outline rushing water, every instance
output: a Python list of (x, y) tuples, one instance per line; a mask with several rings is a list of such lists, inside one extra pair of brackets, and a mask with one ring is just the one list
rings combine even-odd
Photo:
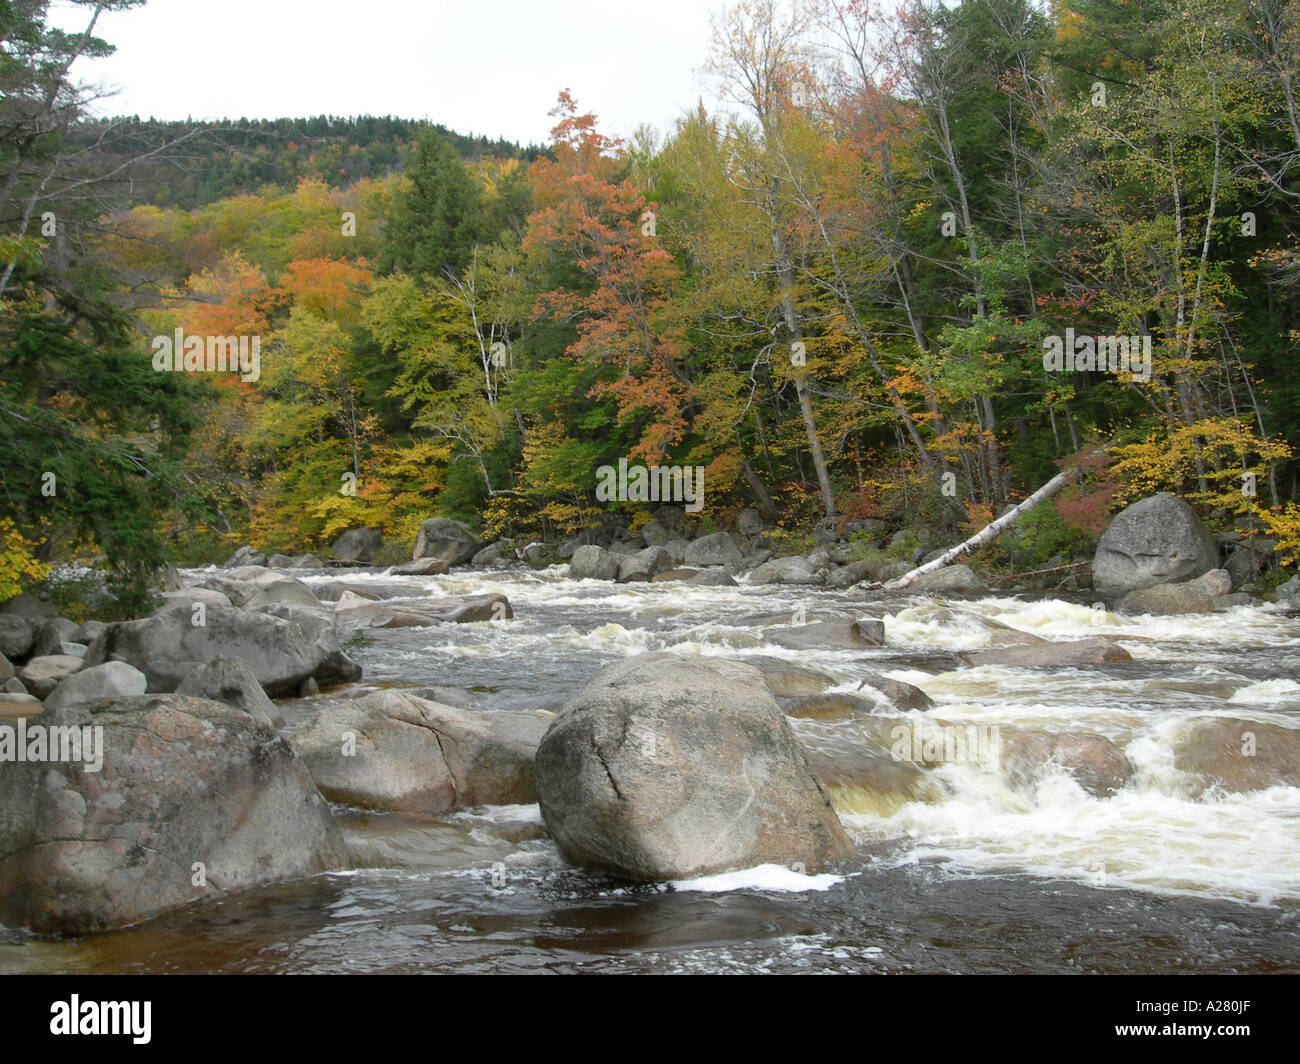
[[(361, 687), (281, 704), (290, 725), (318, 711), (325, 702), (382, 686), (433, 688), (442, 700), (475, 708), (550, 713), (608, 661), (656, 649), (687, 655), (775, 656), (826, 670), (843, 680), (834, 690), (854, 692), (866, 670), (880, 671), (922, 687), (937, 703), (931, 715), (953, 723), (1098, 733), (1124, 749), (1137, 772), (1112, 798), (1092, 798), (1067, 775), (1048, 773), (1035, 790), (1012, 790), (979, 765), (949, 764), (934, 771), (943, 790), (929, 799), (885, 806), (832, 790), (856, 854), (835, 876), (805, 877), (774, 867), (675, 885), (629, 885), (567, 868), (544, 833), (537, 806), (487, 807), (431, 821), (337, 809), (358, 869), (197, 905), (120, 932), (61, 942), (0, 931), (0, 971), (139, 972), (527, 972), (531, 971), (1016, 972), (1300, 972), (1300, 790), (1281, 786), (1242, 795), (1187, 798), (1173, 763), (1170, 735), (1191, 715), (1224, 716), (1300, 728), (1299, 620), (1272, 606), (1243, 607), (1211, 616), (1127, 619), (1062, 599), (994, 597), (961, 604), (962, 609), (1053, 640), (1105, 634), (1130, 651), (1133, 663), (1051, 671), (963, 665), (956, 653), (989, 646), (985, 625), (938, 610), (932, 600), (813, 589), (573, 582), (559, 568), (413, 578), (356, 571), (298, 574), (323, 595), (344, 584), (388, 597), (503, 592), (516, 612), (512, 621), (426, 628), (346, 629), (365, 674)], [(875, 615), (886, 621), (886, 646), (853, 650), (786, 650), (764, 642), (764, 627), (788, 624), (801, 609), (809, 622)], [(858, 739), (851, 723), (796, 720), (796, 731), (811, 745), (851, 754)]]

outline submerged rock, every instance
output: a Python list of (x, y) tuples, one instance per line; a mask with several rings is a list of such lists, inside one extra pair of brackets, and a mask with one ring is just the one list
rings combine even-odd
[(765, 630), (764, 637), (770, 643), (790, 649), (853, 649), (883, 645), (885, 638), (883, 621), (869, 618), (850, 622), (819, 622), (778, 629)]
[(801, 665), (771, 656), (749, 656), (739, 660), (744, 664), (757, 668), (769, 690), (776, 698), (789, 698), (818, 694), (841, 682), (836, 676), (815, 667)]
[(960, 657), (972, 666), (989, 665), (1004, 665), (1016, 667), (1065, 667), (1115, 663), (1132, 661), (1131, 654), (1110, 640), (1100, 636), (1081, 640), (1013, 646), (991, 650), (960, 653)]
[(1001, 727), (999, 731), (1001, 773), (1009, 788), (1028, 792), (1040, 782), (1050, 765), (1058, 765), (1070, 774), (1083, 790), (1096, 797), (1109, 797), (1125, 785), (1133, 773), (1133, 767), (1123, 752), (1108, 739), (1097, 734), (1068, 732), (1057, 733)]
[(1300, 729), (1242, 719), (1214, 717), (1198, 719), (1187, 723), (1174, 743), (1175, 768), (1188, 776), (1188, 791), (1198, 797), (1213, 788), (1232, 793), (1243, 793), (1275, 786), (1300, 787)]

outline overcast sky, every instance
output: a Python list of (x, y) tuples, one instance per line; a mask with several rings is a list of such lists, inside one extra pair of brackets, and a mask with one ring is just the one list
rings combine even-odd
[[(665, 130), (702, 95), (710, 103), (709, 83), (696, 72), (708, 56), (711, 14), (720, 0), (656, 0), (652, 3), (602, 0), (151, 0), (141, 9), (102, 16), (96, 34), (118, 47), (111, 58), (77, 63), (78, 78), (121, 90), (100, 111), (173, 119), (375, 114), (431, 119), (457, 131), (543, 144), (554, 121), (547, 117), (561, 88), (570, 87), (583, 111), (595, 111), (606, 134), (628, 136), (644, 122)], [(57, 0), (52, 6), (58, 26), (81, 28), (79, 10)]]

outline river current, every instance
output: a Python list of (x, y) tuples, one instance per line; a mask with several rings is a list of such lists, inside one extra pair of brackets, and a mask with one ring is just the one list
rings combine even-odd
[[(1300, 972), (1300, 789), (1282, 786), (1246, 793), (1188, 798), (1174, 764), (1169, 736), (1189, 716), (1220, 716), (1300, 728), (1300, 619), (1275, 606), (1245, 606), (1214, 615), (1132, 619), (1095, 609), (1085, 597), (997, 596), (958, 603), (966, 612), (1053, 640), (1106, 635), (1131, 653), (1131, 663), (1046, 670), (964, 665), (957, 653), (989, 647), (989, 632), (975, 619), (938, 609), (935, 599), (796, 588), (570, 581), (561, 565), (549, 570), (461, 571), (437, 577), (395, 577), (373, 569), (294, 573), (325, 599), (346, 587), (387, 598), (501, 592), (513, 603), (514, 620), (423, 628), (339, 627), (365, 674), (358, 686), (279, 704), (290, 727), (334, 700), (382, 687), (413, 687), (465, 708), (550, 714), (608, 662), (657, 649), (685, 655), (774, 656), (828, 671), (841, 681), (833, 690), (853, 693), (869, 669), (917, 685), (937, 702), (930, 714), (953, 724), (1099, 733), (1123, 748), (1136, 772), (1111, 798), (1092, 797), (1063, 772), (1049, 772), (1032, 791), (1014, 790), (977, 764), (950, 763), (934, 771), (944, 787), (938, 799), (882, 804), (845, 789), (830, 792), (856, 852), (838, 874), (810, 877), (772, 866), (680, 884), (630, 885), (566, 867), (546, 837), (537, 806), (482, 807), (431, 821), (336, 808), (357, 866), (354, 870), (198, 904), (122, 931), (78, 939), (48, 940), (0, 931), (0, 972), (1076, 972)], [(879, 648), (788, 650), (764, 641), (769, 626), (868, 616), (884, 619), (887, 643)], [(841, 722), (793, 720), (796, 732), (810, 744), (852, 755), (855, 731)]]

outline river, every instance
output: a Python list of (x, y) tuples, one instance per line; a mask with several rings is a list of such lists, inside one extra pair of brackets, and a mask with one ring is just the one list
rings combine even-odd
[[(936, 610), (934, 600), (799, 588), (574, 582), (561, 566), (546, 570), (460, 571), (438, 577), (396, 577), (365, 570), (294, 573), (324, 597), (336, 597), (342, 585), (387, 597), (502, 592), (514, 605), (514, 620), (432, 628), (344, 629), (365, 676), (355, 688), (280, 703), (290, 726), (331, 700), (384, 686), (439, 688), (440, 697), (475, 708), (550, 713), (605, 663), (655, 649), (690, 655), (777, 656), (830, 671), (850, 693), (869, 669), (918, 685), (937, 702), (933, 715), (958, 724), (1096, 732), (1122, 747), (1137, 771), (1112, 798), (1092, 798), (1064, 774), (1050, 774), (1031, 792), (1010, 789), (979, 765), (949, 764), (935, 770), (944, 790), (938, 799), (885, 806), (831, 789), (855, 855), (837, 874), (811, 878), (773, 867), (685, 884), (629, 885), (567, 868), (547, 838), (536, 806), (490, 807), (427, 820), (338, 809), (357, 869), (192, 906), (122, 931), (78, 939), (48, 940), (0, 931), (0, 972), (948, 972), (1300, 972), (1300, 789), (1287, 787), (1193, 800), (1181, 789), (1168, 737), (1188, 715), (1215, 715), (1300, 727), (1300, 619), (1275, 606), (1246, 606), (1210, 616), (1128, 619), (1092, 607), (1085, 597), (999, 596), (959, 603), (963, 610), (1051, 639), (1108, 635), (1131, 653), (1132, 663), (1050, 671), (963, 665), (956, 653), (990, 645), (984, 625)], [(886, 622), (886, 646), (851, 650), (784, 650), (763, 641), (763, 625), (787, 624), (798, 614), (810, 621), (877, 616)], [(853, 754), (852, 723), (797, 720), (793, 726), (808, 743)]]

